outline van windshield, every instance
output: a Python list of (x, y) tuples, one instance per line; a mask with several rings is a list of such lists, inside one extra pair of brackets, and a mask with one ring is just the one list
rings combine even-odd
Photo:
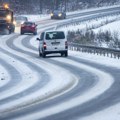
[(47, 32), (46, 35), (46, 40), (59, 39), (65, 39), (65, 35), (64, 32), (58, 31), (56, 32)]

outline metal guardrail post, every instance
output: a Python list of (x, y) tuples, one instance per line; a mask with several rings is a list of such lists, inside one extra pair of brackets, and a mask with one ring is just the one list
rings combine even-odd
[(69, 49), (74, 51), (78, 51), (90, 53), (92, 54), (93, 53), (94, 54), (101, 55), (113, 58), (113, 57), (116, 58), (120, 59), (120, 50), (118, 50), (107, 48), (98, 47), (92, 46), (88, 46), (75, 43), (69, 43)]

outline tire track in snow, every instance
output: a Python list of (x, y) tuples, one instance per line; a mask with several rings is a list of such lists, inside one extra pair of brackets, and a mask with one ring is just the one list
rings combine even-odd
[[(24, 116), (27, 114), (33, 114), (30, 112), (33, 112), (34, 109), (34, 113), (36, 111), (40, 111), (42, 109), (48, 108), (53, 105), (53, 106), (60, 103), (64, 101), (69, 101), (69, 99), (71, 99), (74, 95), (74, 97), (81, 93), (86, 92), (84, 91), (88, 90), (88, 88), (93, 86), (95, 83), (94, 83), (96, 80), (95, 81), (93, 77), (93, 80), (90, 80), (87, 82), (85, 82), (85, 80), (84, 76), (82, 77), (84, 78), (81, 78), (82, 73), (84, 75), (86, 73), (82, 72), (82, 70), (80, 70), (81, 72), (81, 75), (80, 73), (76, 73), (76, 71), (79, 71), (79, 69), (77, 69), (73, 67), (72, 66), (69, 74), (69, 75), (73, 73), (73, 74), (77, 76), (77, 78), (81, 79), (79, 80), (79, 84), (77, 84), (77, 86), (70, 91), (63, 95), (57, 97), (57, 98), (49, 100), (46, 104), (46, 102), (42, 103), (38, 103), (38, 104), (31, 107), (30, 109), (30, 107), (26, 110), (25, 108), (25, 112), (23, 109), (23, 112), (19, 111), (16, 113), (10, 113), (7, 118), (13, 118), (15, 115), (16, 114), (18, 118), (19, 114), (21, 115), (25, 115)], [(58, 65), (60, 66), (64, 67), (64, 69), (70, 68), (63, 64), (64, 65), (62, 66), (62, 64)], [(92, 77), (90, 74), (87, 74), (89, 78), (90, 76)], [(59, 69), (59, 71), (61, 71), (66, 72), (64, 71)], [(54, 64), (57, 65), (59, 64)], [(38, 59), (37, 61), (39, 61)], [(87, 83), (87, 85), (85, 84)], [(31, 109), (32, 111), (30, 111)], [(56, 69), (56, 66), (55, 67)]]
[[(10, 82), (11, 78), (11, 74), (10, 73), (7, 69), (12, 69), (12, 67), (9, 67), (11, 66), (4, 61), (5, 60), (0, 59), (0, 92), (4, 91), (4, 87), (8, 85), (9, 86), (8, 84), (12, 83)], [(8, 88), (10, 87), (5, 87)], [(1, 52), (0, 54), (2, 54)]]
[[(23, 43), (25, 47), (27, 45), (27, 48), (31, 48), (29, 47), (31, 46), (26, 44), (27, 42), (24, 41), (26, 40), (22, 40), (22, 45)], [(26, 50), (30, 52), (26, 52), (32, 55), (32, 53), (28, 50), (30, 49)], [(35, 51), (37, 50), (35, 49), (34, 49)], [(28, 41), (30, 41), (29, 39)]]
[[(2, 65), (3, 67), (4, 65), (4, 69), (5, 68), (8, 73), (9, 71), (10, 77), (10, 79), (8, 83), (1, 87), (0, 86), (0, 91), (1, 93), (7, 89), (8, 90), (12, 87), (18, 84), (19, 84), (20, 80), (21, 82), (21, 77), (20, 73), (15, 69), (17, 68), (15, 68), (11, 65), (13, 61), (11, 59), (8, 61), (12, 61), (9, 63), (5, 60), (7, 60), (7, 58), (4, 58), (4, 56), (2, 52), (3, 52), (3, 49), (1, 48), (2, 44), (2, 40), (0, 40), (0, 45), (1, 57), (0, 62)], [(8, 36), (1, 36), (2, 39), (4, 39), (8, 38)], [(13, 38), (14, 35), (10, 35), (9, 37)], [(18, 75), (18, 79), (16, 81), (16, 79)], [(14, 73), (16, 74), (11, 74)]]
[[(4, 95), (4, 92), (9, 91), (12, 87), (16, 86), (20, 83), (22, 78), (18, 70), (11, 65), (11, 64), (7, 62), (3, 59), (0, 59), (0, 63), (4, 66), (5, 69), (6, 67), (6, 71), (9, 72), (10, 76), (10, 80), (6, 83), (8, 84), (3, 85), (5, 86), (0, 87), (0, 96), (1, 94), (0, 100), (2, 96), (3, 93)], [(12, 61), (11, 62), (12, 64)]]
[[(37, 78), (37, 74), (34, 72), (28, 67), (23, 63), (22, 63), (15, 59), (5, 54), (1, 56), (4, 58), (5, 58), (6, 62), (8, 63), (14, 68), (15, 65), (15, 69), (16, 71), (11, 70), (13, 69), (9, 69), (7, 70), (11, 71), (11, 75), (15, 76), (15, 78), (10, 81), (11, 84), (7, 84), (11, 87), (9, 88), (8, 86), (2, 90), (4, 91), (2, 93), (1, 91), (0, 104), (2, 104), (6, 102), (6, 98), (7, 100), (10, 96), (14, 97), (12, 95), (15, 93), (22, 91), (23, 91), (28, 88), (32, 86), (37, 83), (40, 78)], [(11, 86), (12, 83), (17, 83), (15, 86), (15, 84)], [(17, 97), (16, 95), (17, 100), (19, 97), (19, 96)], [(17, 70), (18, 72), (18, 73), (16, 72)], [(35, 78), (34, 79), (34, 80), (31, 79)]]
[[(91, 72), (94, 76), (94, 74), (98, 77), (95, 79), (98, 79), (97, 83), (92, 85), (89, 89), (86, 88), (85, 92), (84, 92), (81, 94), (76, 93), (79, 95), (72, 97), (74, 98), (67, 99), (69, 100), (64, 100), (64, 102), (60, 102), (60, 103), (56, 105), (56, 104), (46, 108), (47, 109), (39, 110), (36, 112), (34, 110), (34, 113), (30, 113), (30, 114), (23, 116), (25, 117), (20, 117), (19, 119), (17, 118), (18, 120), (21, 119), (23, 120), (36, 119), (44, 120), (44, 117), (46, 118), (45, 120), (55, 120), (53, 119), (57, 120), (61, 120), (61, 118), (64, 119), (65, 117), (63, 118), (59, 116), (58, 118), (57, 115), (58, 114), (62, 112), (64, 113), (64, 111), (71, 109), (79, 105), (83, 105), (82, 104), (87, 102), (92, 99), (96, 98), (96, 96), (100, 96), (98, 95), (105, 93), (103, 92), (110, 88), (113, 83), (113, 78), (107, 73), (105, 73), (99, 70), (89, 66), (85, 66), (87, 65), (77, 63), (70, 60), (68, 60), (56, 58), (54, 62), (59, 65), (59, 62), (61, 63), (68, 64), (76, 66), (76, 68), (84, 69), (86, 71)], [(103, 77), (102, 78), (103, 75), (107, 77), (109, 79), (105, 82), (104, 80), (106, 79)], [(101, 86), (104, 86), (102, 90), (101, 91)], [(50, 115), (55, 115), (55, 117), (53, 116)], [(53, 62), (53, 58), (51, 62)], [(59, 61), (58, 64), (57, 61)], [(47, 117), (50, 116), (52, 117)], [(48, 61), (50, 61), (49, 59)], [(90, 96), (91, 94), (91, 98)]]
[[(32, 56), (34, 53), (36, 53), (36, 52), (32, 51), (29, 52), (29, 55), (31, 55)], [(40, 62), (38, 62), (40, 64), (41, 60), (40, 60)], [(28, 54), (28, 52), (25, 53)], [(34, 60), (37, 61), (37, 60)], [(52, 120), (54, 120), (52, 119)], [(20, 49), (19, 49), (20, 50)], [(26, 50), (25, 51), (26, 51)], [(33, 53), (33, 54), (32, 54)], [(31, 58), (31, 57), (30, 57)], [(37, 58), (38, 59), (38, 58)], [(43, 59), (42, 60), (43, 60)], [(94, 86), (93, 87), (94, 87)]]
[[(10, 47), (12, 49), (12, 45), (10, 44)], [(15, 52), (13, 52), (15, 54)], [(54, 71), (55, 74), (55, 71)], [(15, 51), (13, 50), (13, 51)], [(19, 53), (19, 54), (21, 54)], [(26, 55), (26, 56), (28, 56)], [(11, 41), (11, 40), (10, 40)], [(11, 42), (10, 43), (11, 43)], [(8, 45), (9, 46), (9, 45)], [(19, 51), (19, 50), (18, 50)], [(15, 55), (14, 55), (15, 56)], [(68, 79), (68, 78), (67, 79)], [(70, 79), (70, 78), (69, 78)], [(70, 86), (71, 86), (71, 85)], [(73, 86), (73, 85), (72, 85)]]
[[(81, 63), (85, 65), (90, 66), (93, 68), (97, 68), (98, 69), (102, 72), (108, 75), (109, 76), (110, 74), (110, 79), (105, 75), (103, 73), (102, 77), (105, 78), (100, 80), (104, 83), (102, 84), (104, 84), (111, 79), (111, 86), (107, 88), (103, 85), (101, 85), (101, 87), (100, 91), (104, 89), (107, 89), (104, 92), (99, 95), (94, 97), (90, 100), (89, 101), (77, 106), (67, 110), (60, 112), (61, 113), (57, 112), (57, 113), (52, 115), (49, 113), (50, 116), (49, 116), (45, 118), (41, 118), (41, 116), (39, 117), (43, 120), (62, 120), (60, 119), (73, 120), (73, 119), (76, 120), (76, 119), (78, 120), (82, 118), (84, 116), (88, 116), (87, 119), (89, 119), (89, 116), (87, 115), (95, 114), (93, 113), (98, 112), (108, 108), (109, 107), (120, 102), (120, 98), (119, 94), (120, 88), (119, 73), (120, 69), (118, 69), (114, 67), (108, 66), (103, 64), (102, 66), (100, 61), (96, 63), (94, 62), (90, 62), (89, 58), (87, 61), (87, 58), (85, 59), (79, 56), (71, 56), (66, 59), (68, 59), (72, 62), (70, 63), (67, 61), (69, 60), (58, 59), (58, 61), (61, 61), (63, 63), (65, 61), (67, 65), (68, 62), (71, 65), (75, 64), (74, 62), (81, 64)], [(97, 92), (90, 93), (92, 94), (87, 96), (90, 97), (99, 92), (96, 91)], [(53, 59), (57, 60), (57, 58), (51, 58)], [(86, 99), (82, 98), (80, 98), (84, 100)], [(76, 66), (78, 66), (77, 64)], [(108, 85), (107, 83), (106, 85)], [(87, 94), (86, 92), (85, 94)], [(46, 114), (45, 112), (44, 114)], [(84, 120), (84, 118), (82, 119)], [(92, 70), (91, 71), (92, 73)], [(69, 107), (69, 104), (68, 105)], [(52, 110), (52, 107), (51, 108)], [(27, 117), (26, 118), (27, 120)]]
[[(24, 64), (18, 67), (24, 66), (25, 69), (24, 63), (25, 64), (27, 65), (25, 66), (29, 66), (29, 67), (32, 71), (32, 75), (34, 73), (33, 70), (37, 72), (39, 72), (39, 74), (37, 76), (40, 76), (38, 78), (42, 80), (39, 80), (39, 81), (34, 84), (36, 85), (33, 84), (30, 88), (30, 86), (27, 88), (28, 90), (27, 89), (28, 93), (27, 94), (31, 92), (33, 92), (42, 87), (48, 82), (50, 77), (49, 77), (47, 73), (43, 72), (45, 71), (43, 70), (39, 67), (30, 62), (29, 62), (25, 59), (21, 57), (14, 54), (13, 54), (11, 50), (7, 49), (8, 50), (4, 50), (5, 54), (7, 54), (12, 57), (19, 61), (22, 61), (22, 64)], [(3, 102), (6, 103), (4, 102), (10, 100), (11, 97), (12, 100), (17, 98), (17, 99), (21, 96), (25, 96), (26, 94), (24, 90), (22, 94), (22, 92), (16, 95), (11, 96), (7, 98), (5, 99), (7, 100), (3, 99), (1, 100), (3, 101), (0, 101), (1, 104), (3, 104)], [(44, 78), (44, 82), (43, 79), (42, 81), (43, 77), (41, 74), (41, 73), (43, 74), (47, 74), (46, 75)], [(36, 74), (35, 73), (35, 77), (36, 79)], [(5, 49), (5, 45), (3, 48)], [(24, 77), (24, 73), (22, 74)], [(13, 93), (13, 95), (15, 91), (16, 92), (15, 90)], [(19, 78), (20, 77), (16, 78), (19, 79)], [(17, 90), (17, 85), (16, 88)], [(25, 71), (24, 69), (23, 73), (24, 71)], [(40, 77), (42, 76), (42, 78)], [(13, 38), (12, 39), (13, 41)], [(5, 43), (5, 40), (4, 41)]]
[[(28, 50), (29, 52), (28, 51), (29, 55), (32, 50)], [(24, 48), (24, 46), (22, 50), (26, 49)], [(20, 42), (20, 44), (21, 44), (21, 43)]]

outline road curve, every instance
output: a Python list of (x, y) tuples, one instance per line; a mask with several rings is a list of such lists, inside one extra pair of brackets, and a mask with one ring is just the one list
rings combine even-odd
[(108, 65), (95, 60), (93, 55), (93, 59), (87, 58), (85, 53), (80, 53), (69, 51), (69, 57), (62, 57), (58, 54), (48, 56), (45, 58), (40, 58), (38, 55), (38, 41), (35, 40), (37, 36), (27, 35), (22, 36), (17, 33), (9, 35), (0, 36), (0, 56), (1, 54), (0, 63), (0, 98), (0, 120), (84, 120), (84, 117), (92, 115), (96, 113), (104, 110), (119, 103), (120, 101), (119, 90), (120, 92), (120, 66)]

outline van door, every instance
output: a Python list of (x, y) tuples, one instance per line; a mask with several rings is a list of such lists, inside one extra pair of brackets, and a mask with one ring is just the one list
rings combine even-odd
[(45, 39), (48, 52), (49, 51), (56, 51), (65, 50), (65, 44), (66, 40), (65, 33), (62, 31), (53, 31), (51, 32), (46, 32)]
[(42, 32), (40, 36), (39, 47), (40, 51), (42, 52), (43, 47), (44, 35), (46, 33)]

